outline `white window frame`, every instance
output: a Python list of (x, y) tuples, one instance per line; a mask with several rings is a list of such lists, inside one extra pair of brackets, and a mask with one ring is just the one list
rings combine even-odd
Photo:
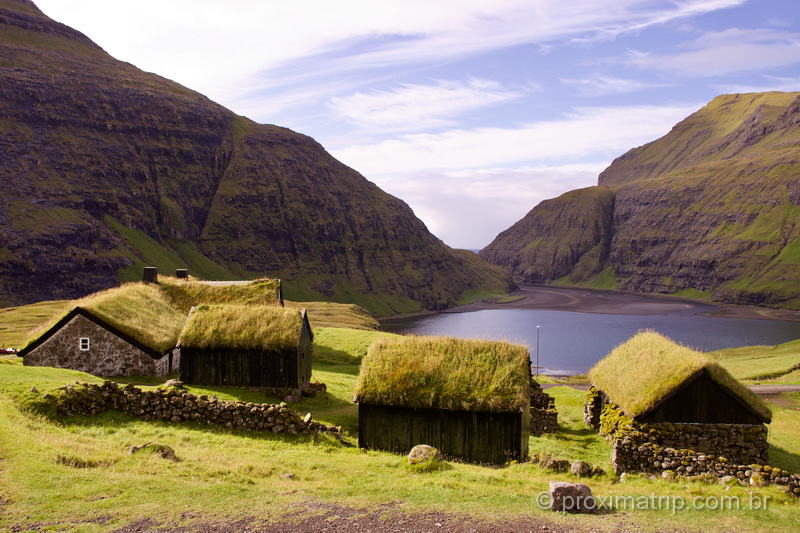
[(83, 338), (79, 338), (79, 350), (82, 351), (90, 351), (90, 338), (81, 337)]

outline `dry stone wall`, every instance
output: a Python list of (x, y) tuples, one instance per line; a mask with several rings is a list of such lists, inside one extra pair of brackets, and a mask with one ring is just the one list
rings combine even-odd
[(705, 477), (718, 478), (727, 482), (736, 482), (747, 485), (758, 486), (773, 484), (785, 487), (787, 492), (800, 497), (800, 476), (778, 468), (762, 464), (738, 464), (725, 457), (705, 454), (689, 449), (678, 449), (660, 446), (652, 442), (638, 443), (628, 437), (613, 442), (612, 463), (616, 474), (635, 472), (655, 473), (667, 478), (678, 476), (689, 477)]
[(530, 429), (530, 434), (536, 436), (546, 433), (551, 433), (558, 430), (557, 411), (555, 407), (555, 399), (543, 391), (540, 384), (532, 379), (531, 384), (530, 419), (529, 425)]
[(150, 391), (144, 391), (130, 384), (123, 386), (107, 381), (102, 384), (78, 384), (59, 389), (54, 393), (45, 395), (43, 399), (46, 406), (53, 409), (56, 415), (63, 417), (98, 414), (110, 410), (118, 410), (146, 420), (162, 420), (175, 423), (189, 421), (240, 429), (297, 435), (305, 435), (318, 432), (330, 432), (341, 438), (341, 429), (312, 421), (309, 413), (304, 418), (284, 404), (268, 404), (221, 401), (214, 397), (193, 394), (175, 387), (162, 388)]

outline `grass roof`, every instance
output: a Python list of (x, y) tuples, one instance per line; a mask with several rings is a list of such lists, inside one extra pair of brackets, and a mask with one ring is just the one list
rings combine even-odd
[(204, 304), (273, 305), (278, 303), (280, 280), (267, 278), (259, 279), (248, 283), (228, 284), (213, 284), (192, 280), (187, 281), (161, 276), (157, 285), (174, 306), (187, 313), (192, 307)]
[(284, 308), (271, 305), (200, 305), (192, 311), (180, 336), (179, 342), (182, 347), (206, 349), (217, 349), (233, 348), (238, 349), (275, 351), (287, 349), (296, 349), (299, 344), (301, 329), (303, 321), (301, 310)]
[(284, 305), (288, 308), (305, 308), (315, 328), (320, 327), (332, 327), (367, 330), (378, 330), (380, 326), (379, 322), (370, 315), (368, 311), (359, 305), (327, 302), (294, 302), (286, 300)]
[(439, 337), (406, 337), (380, 338), (371, 345), (362, 363), (357, 385), (356, 398), (360, 403), (454, 410), (498, 411), (517, 411), (529, 405), (530, 389), (530, 363), (528, 351), (524, 346), (485, 340), (473, 340)]
[(716, 382), (725, 387), (767, 420), (771, 419), (771, 410), (758, 396), (734, 378), (722, 367), (704, 354), (679, 344), (654, 331), (642, 331), (624, 343), (616, 347), (590, 370), (589, 377), (594, 386), (600, 389), (630, 417), (636, 417), (647, 413), (662, 399), (696, 373), (705, 369)]
[[(148, 347), (159, 352), (165, 351), (174, 347), (187, 314), (177, 310), (155, 285), (138, 282), (125, 284), (119, 287), (95, 293), (79, 300), (74, 301), (67, 311), (80, 307)], [(65, 312), (42, 328), (34, 332), (27, 344), (31, 343), (68, 313)]]

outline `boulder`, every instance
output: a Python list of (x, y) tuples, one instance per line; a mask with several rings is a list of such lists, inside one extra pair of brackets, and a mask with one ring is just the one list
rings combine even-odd
[(543, 468), (556, 472), (567, 472), (570, 468), (570, 464), (568, 460), (560, 459), (555, 458), (551, 456), (543, 456), (540, 460), (539, 465)]
[(422, 444), (413, 447), (409, 453), (407, 458), (409, 464), (418, 464), (442, 460), (442, 456), (439, 450), (431, 446)]
[(591, 513), (596, 511), (597, 505), (590, 488), (584, 484), (564, 482), (550, 481), (550, 495), (551, 509), (554, 511), (574, 513)]
[(592, 474), (592, 465), (586, 461), (580, 460), (575, 460), (571, 465), (570, 470), (573, 475), (580, 477), (584, 477), (588, 476)]
[(171, 379), (166, 381), (163, 385), (164, 388), (170, 388), (170, 387), (182, 389), (186, 387), (184, 387), (184, 382), (181, 381), (176, 379)]

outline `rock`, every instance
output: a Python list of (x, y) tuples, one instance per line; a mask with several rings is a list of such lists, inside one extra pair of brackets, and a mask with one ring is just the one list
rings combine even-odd
[(661, 478), (664, 479), (671, 480), (676, 478), (676, 475), (674, 471), (670, 470), (664, 470), (661, 475)]
[(150, 442), (149, 442), (139, 446), (132, 446), (128, 449), (130, 454), (134, 454), (143, 451), (157, 455), (164, 459), (176, 462), (180, 461), (180, 460), (175, 453), (174, 449), (166, 445)]
[(442, 461), (442, 456), (438, 449), (428, 445), (421, 444), (413, 447), (409, 453), (407, 459), (409, 464), (418, 464), (435, 461)]
[(182, 381), (175, 379), (170, 379), (165, 382), (162, 386), (162, 387), (167, 388), (174, 388), (181, 389), (185, 388), (184, 384)]
[(296, 477), (297, 476), (293, 473), (284, 473), (279, 476), (283, 479), (295, 479)]
[(570, 470), (573, 475), (580, 477), (584, 477), (590, 475), (592, 472), (592, 465), (585, 461), (581, 460), (575, 460), (571, 465)]
[(309, 412), (304, 416), (303, 421), (304, 423), (308, 424), (312, 419), (312, 414)]
[(550, 456), (543, 456), (539, 463), (540, 467), (556, 472), (567, 472), (570, 468), (570, 464), (568, 460), (557, 459)]
[(752, 486), (761, 487), (767, 484), (764, 475), (759, 472), (753, 472), (750, 478), (750, 483)]
[(554, 511), (576, 513), (590, 513), (595, 512), (597, 507), (596, 502), (592, 495), (591, 489), (586, 484), (551, 481), (549, 486), (550, 492), (551, 509)]

